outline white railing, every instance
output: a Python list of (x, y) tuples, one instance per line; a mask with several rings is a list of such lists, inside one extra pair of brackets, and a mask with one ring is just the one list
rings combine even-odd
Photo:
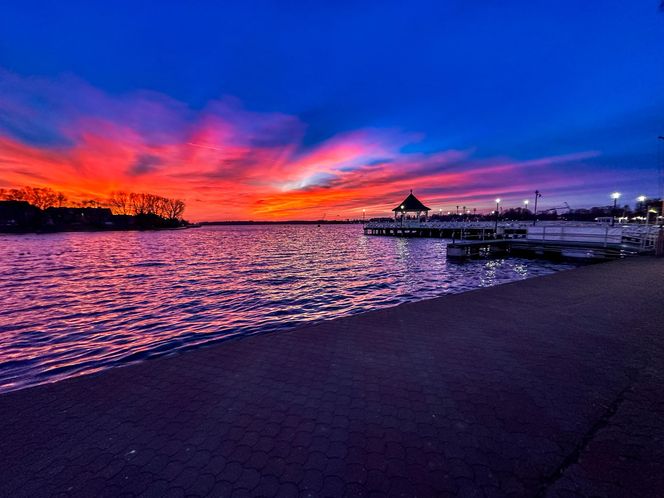
[[(452, 222), (430, 221), (423, 222), (412, 220), (406, 220), (404, 221), (391, 221), (369, 222), (364, 226), (369, 229), (376, 228), (410, 228), (433, 229), (452, 229), (452, 230), (473, 228), (478, 229), (493, 229), (495, 226), (495, 222)], [(498, 228), (527, 228), (530, 223), (518, 222), (498, 222)]]
[(656, 246), (657, 241), (660, 231), (660, 227), (651, 225), (647, 226), (643, 225), (627, 225), (623, 227), (623, 243), (639, 247), (645, 250), (654, 250)]
[(657, 226), (630, 225), (614, 226), (606, 224), (590, 224), (570, 223), (560, 224), (555, 225), (551, 224), (539, 224), (528, 228), (526, 240), (547, 241), (583, 242), (607, 244), (624, 244), (647, 250), (654, 249), (659, 231)]
[(539, 224), (528, 228), (526, 239), (536, 241), (575, 242), (585, 242), (607, 244), (620, 244), (622, 241), (622, 227), (599, 226), (571, 224), (543, 225)]
[[(651, 250), (655, 247), (660, 228), (654, 225), (649, 226), (632, 224), (616, 225), (592, 222), (564, 222), (544, 221), (534, 225), (530, 222), (498, 222), (498, 236), (514, 236), (509, 234), (505, 235), (505, 230), (526, 230), (526, 240), (539, 241), (544, 241), (610, 244), (614, 245), (623, 244), (644, 250)], [(401, 220), (393, 221), (368, 222), (364, 228), (371, 229), (437, 229), (459, 231), (462, 239), (468, 237), (467, 230), (493, 230), (496, 226), (495, 221), (469, 222), (457, 221), (433, 221)]]

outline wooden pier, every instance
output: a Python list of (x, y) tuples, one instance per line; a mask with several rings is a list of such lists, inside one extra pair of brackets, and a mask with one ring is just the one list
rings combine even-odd
[(525, 237), (527, 233), (527, 225), (523, 223), (500, 223), (496, 229), (496, 224), (489, 222), (419, 222), (410, 220), (403, 222), (373, 222), (364, 226), (365, 235), (408, 237), (443, 238), (458, 240), (492, 240), (502, 238), (510, 238)]
[(390, 222), (373, 222), (364, 226), (364, 234), (369, 235), (406, 237), (427, 237), (453, 239), (447, 246), (447, 258), (459, 260), (468, 258), (518, 256), (557, 259), (609, 260), (637, 254), (655, 252), (658, 240), (662, 238), (660, 228), (635, 225), (615, 226), (593, 223), (557, 223), (553, 224), (541, 223), (537, 225), (526, 223), (458, 222), (426, 222), (409, 220)]

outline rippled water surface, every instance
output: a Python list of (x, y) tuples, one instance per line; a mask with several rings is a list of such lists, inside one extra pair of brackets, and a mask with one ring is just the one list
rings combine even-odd
[(308, 226), (277, 225), (208, 227), (190, 230), (149, 232), (64, 233), (43, 235), (0, 235), (0, 392), (102, 369), (233, 336), (289, 328), (301, 323), (331, 318), (444, 294), (459, 292), (554, 272), (572, 265), (517, 259), (447, 263), (444, 240), (363, 236), (361, 225)]

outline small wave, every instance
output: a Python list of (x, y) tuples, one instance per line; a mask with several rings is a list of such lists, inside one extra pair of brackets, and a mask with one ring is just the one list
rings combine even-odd
[(80, 232), (53, 239), (11, 237), (12, 254), (29, 254), (29, 257), (0, 258), (0, 278), (8, 284), (0, 286), (0, 302), (7, 304), (0, 312), (0, 392), (101, 370), (243, 336), (288, 330), (296, 326), (422, 299), (528, 278), (573, 266), (532, 260), (470, 261), (461, 265), (447, 265), (441, 241), (420, 239), (365, 238), (357, 226), (326, 227), (324, 233), (310, 226), (234, 227), (189, 231), (145, 233), (133, 238), (122, 232), (104, 234), (104, 238)]

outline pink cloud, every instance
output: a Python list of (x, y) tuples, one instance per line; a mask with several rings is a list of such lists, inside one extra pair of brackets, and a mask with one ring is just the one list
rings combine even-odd
[(537, 185), (554, 189), (576, 188), (591, 177), (581, 169), (572, 176), (562, 176), (559, 170), (597, 156), (596, 151), (518, 161), (507, 158), (475, 159), (471, 150), (448, 150), (429, 153), (404, 152), (405, 147), (420, 142), (424, 136), (399, 130), (368, 128), (340, 134), (309, 148), (302, 145), (307, 126), (298, 117), (284, 114), (248, 111), (231, 97), (211, 102), (202, 110), (194, 110), (166, 96), (147, 91), (110, 96), (71, 76), (51, 81), (37, 78), (23, 78), (0, 70), (0, 187), (27, 185), (51, 186), (77, 198), (104, 197), (114, 190), (146, 191), (183, 198), (188, 203), (187, 216), (194, 220), (317, 218), (325, 211), (343, 217), (356, 217), (363, 208), (371, 215), (384, 215), (413, 187), (431, 207), (448, 209), (462, 202), (482, 209), (490, 206), (490, 199), (497, 195), (518, 200)]

